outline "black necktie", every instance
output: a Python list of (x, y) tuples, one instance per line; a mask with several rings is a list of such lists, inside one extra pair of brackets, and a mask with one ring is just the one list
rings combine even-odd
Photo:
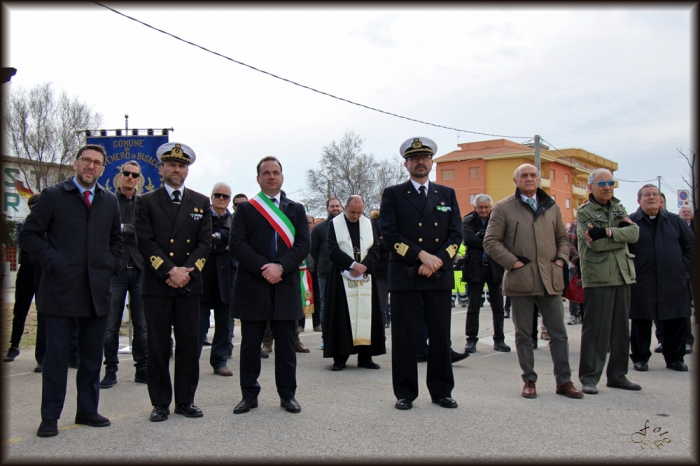
[(424, 200), (427, 199), (427, 194), (425, 186), (420, 186), (419, 191), (421, 195)]
[(180, 191), (178, 190), (174, 190), (173, 193), (173, 203), (175, 207), (176, 211), (178, 211), (181, 203), (180, 198)]

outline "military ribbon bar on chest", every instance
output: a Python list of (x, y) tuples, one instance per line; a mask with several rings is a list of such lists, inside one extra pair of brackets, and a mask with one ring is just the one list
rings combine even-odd
[(268, 196), (261, 192), (254, 197), (248, 202), (266, 219), (282, 238), (289, 249), (293, 248), (295, 233), (295, 228), (289, 219), (271, 200)]

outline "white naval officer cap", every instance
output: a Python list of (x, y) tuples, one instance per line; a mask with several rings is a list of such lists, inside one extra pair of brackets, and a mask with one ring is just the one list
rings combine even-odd
[(429, 154), (432, 156), (437, 152), (437, 144), (431, 139), (424, 137), (414, 137), (406, 140), (400, 147), (400, 153), (403, 158), (406, 159), (414, 155), (421, 154)]
[(171, 143), (165, 143), (158, 148), (156, 153), (157, 157), (161, 163), (164, 161), (178, 161), (190, 164), (194, 163), (196, 159), (196, 156), (193, 150), (188, 146), (181, 143), (173, 142)]

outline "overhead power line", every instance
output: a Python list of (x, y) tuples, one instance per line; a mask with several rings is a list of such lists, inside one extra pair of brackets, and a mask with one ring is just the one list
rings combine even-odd
[(296, 82), (291, 80), (260, 69), (217, 52), (182, 38), (137, 19), (123, 13), (98, 2), (94, 2), (95, 4), (133, 21), (185, 43), (235, 63), (272, 77), (325, 96), (380, 113), (418, 123), (435, 127), (472, 134), (503, 138), (527, 139), (532, 136), (513, 136), (492, 134), (456, 128), (432, 123), (400, 115), (349, 100)]

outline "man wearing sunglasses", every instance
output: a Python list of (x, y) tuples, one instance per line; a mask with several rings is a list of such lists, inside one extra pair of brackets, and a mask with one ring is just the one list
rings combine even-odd
[(134, 363), (136, 369), (135, 382), (147, 384), (147, 333), (143, 302), (141, 295), (141, 278), (143, 267), (143, 259), (138, 249), (135, 225), (136, 211), (136, 198), (138, 194), (141, 169), (138, 162), (132, 160), (124, 164), (116, 179), (121, 221), (121, 230), (124, 237), (124, 247), (122, 255), (122, 264), (119, 273), (112, 278), (112, 295), (111, 308), (107, 321), (104, 345), (104, 358), (105, 374), (100, 384), (100, 389), (109, 389), (117, 383), (119, 337), (127, 290), (130, 297), (129, 311), (134, 332), (131, 344)]
[(631, 286), (635, 281), (635, 267), (628, 250), (628, 244), (638, 242), (639, 228), (629, 217), (625, 208), (613, 194), (614, 180), (610, 171), (602, 168), (593, 171), (588, 178), (589, 201), (577, 211), (577, 229), (579, 261), (583, 283), (585, 307), (583, 317), (579, 379), (583, 386), (582, 391), (586, 394), (598, 394), (596, 386), (600, 380), (605, 363), (608, 358), (606, 374), (608, 387), (630, 390), (640, 390), (641, 386), (627, 379), (630, 339), (628, 314), (629, 316)]
[(228, 242), (232, 218), (232, 214), (228, 209), (231, 199), (232, 192), (230, 186), (223, 182), (219, 182), (214, 185), (211, 196), (212, 232), (212, 247), (209, 260), (205, 264), (202, 272), (203, 292), (200, 302), (200, 331), (199, 346), (200, 356), (210, 323), (210, 311), (214, 309), (215, 331), (210, 354), (210, 362), (215, 374), (223, 376), (233, 376), (232, 371), (226, 366), (226, 359), (229, 347), (229, 335), (232, 330), (233, 323), (230, 317), (230, 306), (233, 289), (232, 270), (232, 258), (229, 252)]

